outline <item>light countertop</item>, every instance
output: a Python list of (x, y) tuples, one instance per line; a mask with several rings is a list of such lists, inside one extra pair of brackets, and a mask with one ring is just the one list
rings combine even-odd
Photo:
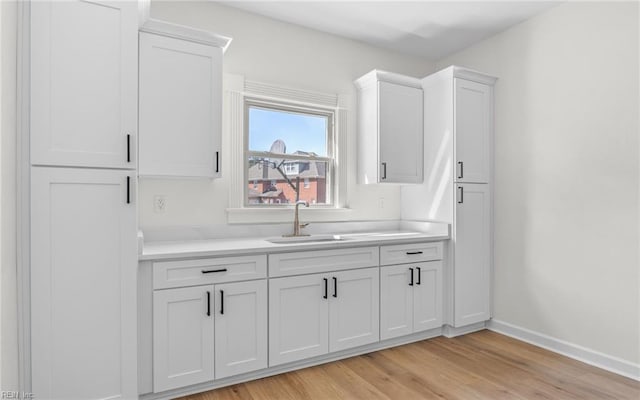
[(448, 240), (450, 236), (441, 232), (433, 233), (410, 231), (380, 231), (382, 232), (348, 233), (338, 235), (345, 240), (292, 243), (272, 243), (267, 240), (276, 238), (243, 238), (173, 241), (146, 242), (139, 257), (140, 261), (179, 258), (206, 257), (229, 255), (261, 254), (297, 251), (335, 249), (341, 248), (411, 243)]

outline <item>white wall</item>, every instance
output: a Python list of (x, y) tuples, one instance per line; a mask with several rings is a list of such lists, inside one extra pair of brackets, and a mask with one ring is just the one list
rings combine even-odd
[(0, 386), (3, 390), (18, 390), (18, 343), (17, 320), (16, 243), (16, 104), (16, 57), (17, 9), (15, 1), (1, 1), (0, 6), (0, 166), (0, 258), (1, 262), (0, 273)]
[(455, 63), (500, 77), (496, 86), (495, 201), (495, 319), (500, 320), (635, 363), (640, 363), (639, 246), (639, 114), (638, 3), (581, 2), (564, 4), (439, 62), (440, 68)]
[[(355, 93), (352, 80), (375, 68), (385, 69), (420, 77), (432, 72), (432, 63), (419, 59), (376, 48), (357, 42), (263, 17), (207, 1), (197, 2), (163, 2), (152, 2), (151, 17), (211, 31), (232, 37), (233, 41), (224, 57), (224, 72), (242, 75), (247, 79), (307, 90), (351, 95), (351, 125), (348, 152), (348, 177), (347, 194), (348, 204), (353, 210), (346, 218), (354, 220), (399, 219), (399, 190), (397, 186), (356, 185), (355, 120)], [(227, 220), (226, 211), (228, 204), (228, 181), (224, 178), (213, 181), (144, 180), (140, 184), (140, 226), (144, 228), (164, 226), (225, 224)], [(153, 213), (153, 196), (162, 194), (167, 196), (167, 206), (165, 214)], [(229, 150), (228, 132), (223, 132), (223, 153)], [(384, 209), (379, 208), (379, 198), (384, 198)], [(223, 156), (223, 170), (227, 167)]]

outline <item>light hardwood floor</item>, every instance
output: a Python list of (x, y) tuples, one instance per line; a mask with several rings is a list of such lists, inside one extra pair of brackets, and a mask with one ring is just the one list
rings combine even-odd
[(490, 331), (482, 331), (453, 339), (441, 337), (360, 356), (182, 398), (182, 400), (207, 400), (230, 399), (238, 400), (339, 399), (491, 399), (640, 399), (640, 383)]

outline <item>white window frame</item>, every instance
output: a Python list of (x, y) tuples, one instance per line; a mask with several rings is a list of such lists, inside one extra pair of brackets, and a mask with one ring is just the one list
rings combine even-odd
[(317, 92), (247, 80), (241, 75), (226, 73), (224, 77), (223, 121), (222, 160), (225, 173), (220, 183), (226, 182), (228, 190), (227, 224), (279, 223), (290, 223), (292, 204), (279, 207), (245, 207), (244, 202), (247, 180), (244, 172), (245, 160), (244, 150), (246, 139), (244, 133), (245, 117), (244, 98), (274, 101), (303, 107), (324, 108), (335, 112), (334, 127), (334, 152), (335, 167), (333, 173), (333, 206), (315, 207), (305, 208), (303, 212), (305, 222), (317, 222), (343, 221), (352, 219), (352, 211), (348, 206), (347, 189), (348, 165), (351, 165), (348, 156), (349, 137), (355, 137), (356, 122), (350, 116), (349, 110), (356, 107), (355, 95), (349, 94), (336, 94)]
[[(304, 107), (280, 101), (260, 99), (245, 97), (244, 102), (244, 112), (245, 116), (244, 133), (244, 171), (245, 181), (249, 182), (248, 172), (249, 168), (248, 158), (254, 156), (268, 158), (284, 159), (294, 161), (313, 161), (325, 163), (327, 167), (325, 173), (326, 185), (327, 189), (326, 194), (326, 201), (322, 204), (310, 204), (310, 206), (317, 207), (334, 208), (334, 202), (333, 195), (335, 191), (334, 186), (335, 180), (332, 173), (335, 169), (335, 161), (334, 157), (335, 151), (334, 145), (335, 141), (335, 110), (328, 109), (324, 107)], [(327, 156), (305, 156), (293, 154), (284, 154), (272, 153), (268, 151), (253, 151), (249, 149), (249, 109), (254, 108), (279, 112), (288, 112), (302, 115), (319, 116), (327, 119), (327, 130), (326, 134)], [(245, 208), (260, 208), (287, 207), (295, 202), (289, 203), (263, 203), (253, 204), (249, 202), (249, 190), (247, 184), (243, 192), (243, 204)], [(284, 174), (289, 175), (285, 167)]]

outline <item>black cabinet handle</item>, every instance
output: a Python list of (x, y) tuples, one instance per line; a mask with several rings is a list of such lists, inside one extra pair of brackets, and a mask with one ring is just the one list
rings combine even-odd
[(131, 154), (130, 150), (131, 140), (131, 135), (129, 134), (127, 134), (127, 162), (131, 162)]
[(412, 252), (406, 252), (407, 255), (414, 255), (423, 254), (423, 252), (421, 251), (414, 251)]
[(463, 178), (463, 163), (462, 161), (458, 161), (459, 171), (458, 178), (461, 179)]
[(409, 268), (410, 272), (410, 281), (409, 286), (413, 286), (414, 284), (414, 270), (413, 268)]
[(205, 315), (210, 316), (211, 314), (211, 295), (210, 291), (207, 291), (207, 314)]
[(226, 272), (227, 270), (227, 268), (222, 268), (222, 269), (204, 270), (200, 271), (204, 274), (213, 273)]
[(220, 290), (220, 299), (221, 303), (220, 314), (223, 315), (224, 313), (224, 291), (222, 290)]
[(333, 277), (334, 289), (333, 297), (336, 298), (337, 298), (337, 278), (335, 277)]
[(382, 178), (380, 179), (384, 180), (387, 179), (387, 164), (386, 162), (382, 162), (381, 164), (383, 169)]
[(327, 278), (323, 278), (324, 284), (324, 293), (323, 298), (326, 299), (328, 298), (328, 280)]
[(130, 181), (131, 179), (128, 175), (126, 178), (126, 203), (129, 204), (130, 204)]
[(419, 285), (421, 284), (421, 269), (420, 267), (416, 267), (417, 271), (417, 280), (416, 284)]
[(216, 151), (216, 173), (220, 172), (219, 171), (219, 153), (220, 152)]
[(461, 186), (458, 187), (459, 191), (459, 197), (458, 204), (463, 204), (464, 200), (464, 188)]

